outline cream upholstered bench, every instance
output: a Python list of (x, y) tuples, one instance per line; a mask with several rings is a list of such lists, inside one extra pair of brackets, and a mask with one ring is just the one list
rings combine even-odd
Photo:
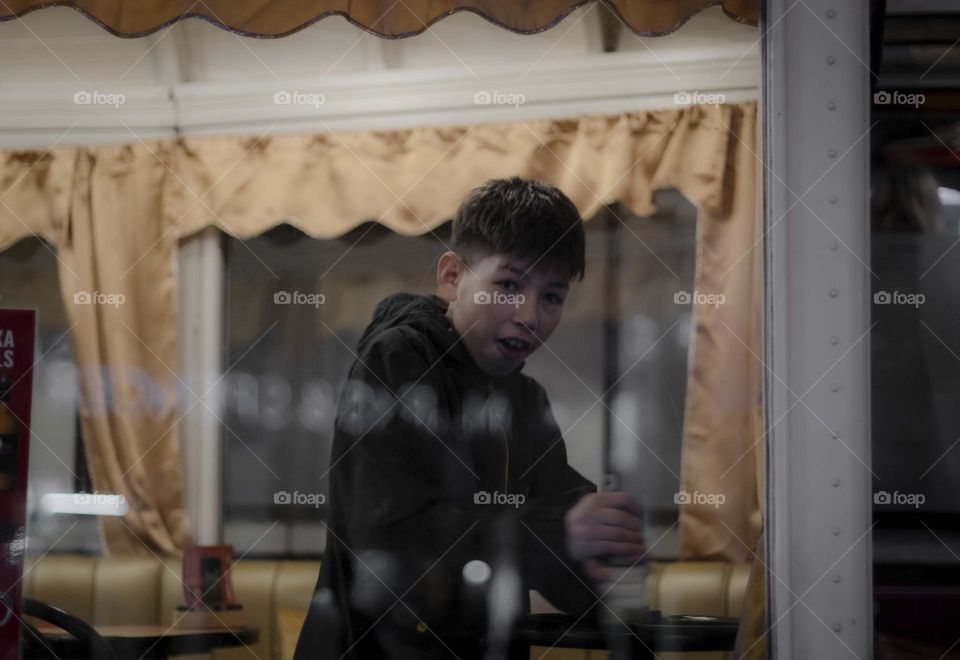
[[(172, 625), (174, 606), (183, 602), (180, 561), (133, 557), (94, 557), (50, 553), (37, 560), (28, 558), (23, 582), (25, 594), (61, 608), (95, 625), (122, 624), (149, 624)], [(285, 660), (291, 658), (319, 571), (319, 561), (273, 561), (244, 559), (233, 566), (232, 577), (238, 599), (244, 606), (248, 623), (260, 629), (259, 641), (251, 646), (219, 650), (211, 655), (218, 660), (240, 659)], [(685, 562), (652, 564), (649, 587), (652, 606), (668, 614), (694, 614), (720, 616), (739, 616), (750, 565), (719, 562)], [(606, 657), (606, 652), (554, 648), (548, 653), (535, 647), (530, 657), (548, 660), (599, 660)], [(658, 654), (663, 659), (674, 657), (692, 660), (723, 658), (725, 654)]]
[[(124, 624), (147, 624), (172, 625), (175, 605), (183, 603), (180, 561), (133, 557), (99, 557), (48, 554), (38, 561), (28, 559), (25, 569), (24, 594), (61, 608), (95, 625)], [(291, 657), (300, 625), (315, 586), (320, 564), (315, 561), (276, 561), (242, 560), (235, 565), (231, 573), (238, 600), (243, 604), (247, 622), (259, 629), (259, 641), (248, 648), (242, 647), (218, 650), (211, 655), (218, 660), (241, 658), (278, 659)]]

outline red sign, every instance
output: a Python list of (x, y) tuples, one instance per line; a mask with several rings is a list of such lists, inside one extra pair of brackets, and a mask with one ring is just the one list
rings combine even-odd
[(35, 311), (0, 309), (0, 545), (0, 629), (0, 660), (14, 660), (19, 656), (21, 586), (25, 545), (26, 489), (30, 432), (29, 428), (33, 378)]

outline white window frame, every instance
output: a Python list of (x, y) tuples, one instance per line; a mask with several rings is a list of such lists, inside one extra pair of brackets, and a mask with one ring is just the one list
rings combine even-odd
[(872, 658), (872, 571), (869, 376), (870, 336), (869, 209), (869, 87), (869, 13), (867, 0), (803, 0), (769, 0), (764, 17), (762, 125), (766, 168), (763, 185), (765, 246), (765, 392), (768, 435), (766, 441), (766, 549), (769, 565), (767, 596), (772, 658)]
[[(187, 409), (178, 426), (185, 479), (185, 507), (189, 515), (192, 539), (199, 544), (217, 544), (221, 542), (222, 461), (220, 424), (222, 416), (222, 397), (218, 395), (223, 372), (224, 258), (222, 237), (218, 229), (209, 227), (181, 242), (177, 255), (179, 271), (178, 359), (182, 391), (179, 399)], [(194, 404), (198, 396), (203, 403)]]

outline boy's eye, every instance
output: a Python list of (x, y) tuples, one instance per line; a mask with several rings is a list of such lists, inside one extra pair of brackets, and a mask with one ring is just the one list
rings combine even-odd
[(554, 304), (562, 305), (564, 301), (563, 297), (556, 294), (547, 294), (546, 298), (549, 303)]
[(517, 282), (510, 280), (502, 280), (497, 282), (498, 286), (506, 290), (511, 291), (515, 291), (518, 287)]

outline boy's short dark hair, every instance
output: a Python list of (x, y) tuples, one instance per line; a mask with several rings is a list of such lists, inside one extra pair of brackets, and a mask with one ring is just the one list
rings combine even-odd
[(495, 254), (504, 254), (517, 258), (530, 258), (539, 263), (557, 266), (565, 272), (569, 280), (577, 279), (582, 280), (585, 272), (585, 236), (582, 218), (572, 201), (560, 190), (547, 183), (515, 177), (494, 179), (473, 190), (460, 205), (453, 220), (451, 243), (451, 249), (468, 262)]

